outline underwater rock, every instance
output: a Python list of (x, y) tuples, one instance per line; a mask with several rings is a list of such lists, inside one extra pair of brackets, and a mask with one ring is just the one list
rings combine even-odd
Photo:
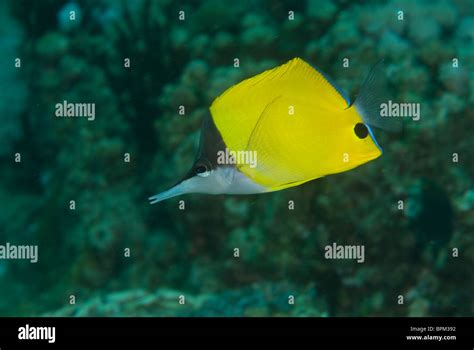
[(424, 44), (430, 40), (436, 40), (440, 34), (441, 29), (438, 23), (435, 19), (426, 16), (423, 20), (419, 21), (415, 19), (412, 20), (409, 25), (408, 37), (413, 40), (417, 44)]
[(177, 114), (179, 106), (184, 106), (188, 108), (194, 107), (197, 103), (197, 98), (193, 90), (185, 86), (168, 85), (164, 87), (162, 95), (159, 100), (169, 105)]
[[(198, 295), (180, 290), (162, 288), (153, 292), (140, 289), (134, 289), (112, 292), (108, 294), (92, 297), (74, 305), (69, 305), (57, 310), (47, 312), (41, 315), (51, 317), (114, 317), (118, 316), (153, 317), (175, 316), (180, 317), (207, 317), (270, 316), (311, 316), (316, 317), (327, 316), (324, 302), (317, 300), (315, 287), (312, 283), (302, 289), (290, 284), (281, 282), (279, 283), (263, 283), (255, 284), (245, 288), (238, 288), (212, 293), (203, 293)], [(294, 295), (294, 304), (289, 303), (289, 295)]]
[(462, 98), (455, 94), (447, 92), (448, 93), (443, 94), (439, 100), (433, 105), (437, 109), (437, 113), (441, 117), (445, 119), (446, 118), (452, 117), (453, 114), (457, 114), (462, 112), (465, 107), (465, 103)]
[(194, 57), (205, 57), (209, 54), (210, 40), (209, 36), (205, 34), (199, 34), (194, 37), (194, 38), (189, 45), (190, 45), (191, 53)]
[(371, 8), (368, 12), (364, 7), (359, 7), (357, 10), (357, 16), (353, 19), (357, 21), (358, 27), (361, 31), (370, 35), (377, 37), (385, 31), (390, 31), (399, 35), (403, 33), (406, 25), (404, 21), (397, 20), (397, 13), (392, 6), (387, 5), (385, 6), (371, 6)]
[(437, 40), (432, 40), (420, 46), (418, 55), (422, 61), (433, 69), (437, 69), (439, 65), (452, 60), (453, 57), (458, 54), (452, 42), (444, 42)]
[(221, 54), (227, 54), (229, 55), (233, 53), (235, 48), (235, 39), (233, 35), (227, 32), (223, 32), (221, 31), (216, 34), (216, 35), (214, 39), (214, 47), (217, 52)]
[(40, 38), (36, 44), (36, 51), (42, 58), (52, 60), (57, 60), (61, 58), (67, 51), (69, 47), (69, 42), (67, 37), (57, 32), (51, 32)]
[(266, 23), (265, 18), (259, 14), (253, 13), (248, 13), (242, 21), (242, 26), (243, 28), (242, 33), (240, 36), (242, 44), (246, 47), (252, 50), (256, 50), (254, 54), (267, 48), (274, 42), (278, 34), (275, 29), (275, 28)]
[(389, 57), (393, 59), (393, 60), (397, 60), (404, 56), (408, 55), (411, 48), (410, 42), (401, 38), (397, 33), (387, 30), (383, 32), (378, 45), (378, 52), (384, 57)]
[(183, 28), (176, 27), (171, 30), (171, 31), (170, 35), (173, 46), (173, 48), (178, 49), (186, 49), (187, 46), (189, 41), (189, 33), (187, 29)]
[(202, 89), (207, 84), (208, 80), (208, 76), (209, 68), (205, 61), (199, 60), (192, 60), (186, 67), (183, 72), (181, 80), (183, 84), (187, 86), (192, 87), (198, 90)]
[(455, 205), (456, 203), (456, 208), (462, 211), (467, 212), (474, 210), (474, 189), (470, 189), (465, 192), (463, 196), (456, 200)]
[(228, 214), (231, 218), (235, 219), (238, 221), (242, 221), (248, 218), (250, 210), (250, 206), (248, 202), (246, 201), (239, 201), (238, 199), (234, 198), (229, 198), (224, 201), (224, 205)]
[(340, 14), (337, 22), (330, 26), (329, 35), (332, 39), (331, 41), (335, 47), (348, 46), (357, 45), (361, 40), (360, 33), (356, 22), (352, 20), (352, 15), (349, 11), (345, 11)]
[(217, 67), (213, 69), (210, 76), (210, 80), (208, 88), (205, 92), (207, 100), (212, 101), (218, 96), (231, 86), (239, 81), (243, 79), (243, 74), (242, 69), (237, 69), (229, 65), (228, 67)]
[(444, 189), (431, 180), (419, 180), (411, 187), (408, 201), (408, 207), (406, 214), (410, 220), (410, 223), (416, 232), (416, 245), (418, 250), (426, 250), (429, 246), (440, 247), (448, 243), (452, 234), (454, 222), (454, 214), (451, 202)]
[(440, 66), (439, 71), (439, 79), (448, 90), (457, 94), (461, 95), (465, 95), (469, 86), (468, 75), (464, 67), (453, 67), (452, 63), (450, 62), (444, 64)]
[(429, 315), (430, 302), (428, 300), (421, 298), (416, 298), (409, 306), (409, 312), (408, 316), (411, 317), (425, 317)]
[(58, 22), (59, 28), (65, 31), (71, 30), (80, 26), (82, 18), (82, 12), (80, 6), (75, 2), (68, 2), (61, 8), (57, 15)]
[(272, 27), (264, 25), (253, 27), (247, 29), (242, 33), (241, 38), (243, 45), (247, 46), (247, 47), (260, 50), (265, 48), (273, 43), (277, 36), (277, 32)]
[(336, 13), (338, 9), (337, 5), (331, 0), (324, 1), (312, 0), (308, 0), (306, 4), (306, 12), (309, 17), (319, 20), (330, 20)]
[(429, 88), (428, 83), (430, 79), (430, 73), (426, 66), (422, 65), (418, 65), (412, 66), (412, 61), (404, 61), (396, 65), (393, 65), (389, 67), (391, 77), (400, 90), (401, 99), (405, 102), (419, 101), (423, 95)]
[(311, 41), (305, 46), (304, 53), (305, 57), (309, 57), (311, 61), (316, 61), (316, 57), (321, 57), (320, 53), (322, 52), (323, 48), (319, 41)]
[(263, 16), (258, 13), (252, 12), (247, 14), (246, 14), (242, 21), (242, 27), (245, 29), (253, 28), (258, 27), (264, 25), (265, 20)]
[[(207, 1), (199, 2), (193, 15), (193, 24), (192, 28), (194, 33), (209, 32), (216, 28), (227, 31), (236, 30), (236, 20), (244, 17), (248, 12), (248, 0), (237, 1), (205, 0)], [(212, 22), (212, 26), (208, 25)]]
[(468, 17), (463, 17), (460, 21), (456, 31), (456, 37), (457, 37), (463, 40), (470, 42), (474, 39), (474, 17), (470, 16), (466, 16)]
[[(20, 57), (19, 47), (23, 38), (23, 34), (20, 26), (10, 16), (6, 1), (0, 5), (0, 20), (2, 24), (0, 27), (0, 52), (2, 52), (2, 64), (0, 67), (0, 90), (1, 94), (0, 103), (0, 156), (10, 154), (14, 151), (12, 148), (15, 142), (19, 140), (23, 135), (21, 123), (20, 113), (24, 111), (28, 94), (26, 84), (20, 75), (22, 69), (14, 67), (16, 63), (15, 59)], [(26, 63), (22, 57), (23, 61), (22, 64)]]
[(455, 5), (451, 2), (447, 0), (438, 0), (433, 3), (429, 8), (429, 12), (433, 19), (440, 23), (444, 30), (450, 30), (457, 23), (459, 18), (459, 14), (457, 9)]
[(250, 263), (259, 260), (263, 257), (265, 249), (265, 243), (266, 239), (261, 229), (257, 227), (253, 226), (252, 227), (242, 228), (237, 228), (232, 231), (229, 235), (228, 241), (228, 245), (231, 252), (236, 247), (240, 249), (242, 262)]
[(66, 55), (61, 58), (59, 65), (59, 69), (63, 74), (63, 79), (66, 81), (70, 81), (72, 82), (84, 76), (88, 70), (88, 66), (86, 61), (78, 57), (73, 56), (69, 55)]

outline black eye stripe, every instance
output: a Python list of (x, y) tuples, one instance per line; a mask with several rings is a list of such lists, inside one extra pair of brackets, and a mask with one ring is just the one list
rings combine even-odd
[(363, 139), (367, 137), (369, 133), (368, 129), (365, 125), (361, 123), (357, 123), (354, 128), (354, 131), (357, 137), (358, 137), (361, 139)]

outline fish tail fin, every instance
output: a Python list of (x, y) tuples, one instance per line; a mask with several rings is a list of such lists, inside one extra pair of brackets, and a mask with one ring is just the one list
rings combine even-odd
[(397, 118), (381, 117), (380, 112), (382, 103), (386, 103), (387, 99), (387, 90), (384, 60), (383, 59), (374, 65), (360, 89), (358, 94), (355, 99), (353, 105), (367, 125), (389, 131), (399, 131), (401, 128), (401, 120)]

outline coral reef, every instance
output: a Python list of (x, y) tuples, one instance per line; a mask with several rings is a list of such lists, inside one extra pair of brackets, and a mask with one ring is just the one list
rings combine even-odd
[(275, 315), (323, 317), (327, 315), (320, 309), (325, 307), (323, 302), (317, 300), (316, 290), (313, 285), (305, 289), (303, 295), (286, 294), (297, 287), (283, 283), (275, 284), (265, 284), (261, 283), (237, 290), (231, 290), (219, 293), (207, 293), (194, 295), (171, 289), (160, 289), (153, 292), (140, 289), (115, 292), (102, 296), (98, 296), (41, 315), (57, 317), (71, 316), (78, 317), (103, 317), (126, 316), (157, 317), (176, 316), (198, 317), (203, 316), (223, 317), (234, 316), (265, 316), (269, 314)]
[[(0, 239), (40, 245), (40, 261), (35, 265), (0, 260), (0, 315), (109, 316), (462, 316), (473, 315), (474, 211), (474, 142), (471, 134), (474, 98), (473, 9), (463, 0), (351, 2), (341, 0), (315, 1), (243, 1), (228, 3), (216, 0), (175, 2), (167, 0), (113, 1), (14, 1), (2, 4), (0, 20), (14, 24), (0, 28), (1, 65), (0, 134), (1, 186)], [(248, 196), (191, 195), (150, 206), (145, 198), (173, 183), (189, 168), (197, 149), (200, 125), (213, 99), (235, 83), (290, 59), (298, 55), (325, 71), (348, 96), (354, 96), (373, 65), (384, 57), (388, 90), (393, 101), (421, 103), (421, 120), (404, 119), (402, 132), (394, 134), (375, 131), (385, 155), (367, 166), (280, 192)], [(94, 121), (53, 117), (56, 102), (95, 102), (97, 115)], [(332, 243), (365, 245), (365, 263), (324, 259), (324, 247)], [(13, 151), (22, 153), (22, 163), (12, 163)], [(14, 57), (22, 57), (21, 71), (14, 70)], [(69, 11), (77, 11), (77, 23), (68, 20)], [(70, 294), (77, 295), (77, 305), (68, 305)], [(177, 302), (180, 294), (186, 295), (186, 306)], [(288, 304), (288, 295), (295, 294), (295, 305)], [(396, 302), (399, 295), (406, 297), (403, 305)]]
[(21, 115), (24, 111), (24, 107), (27, 96), (26, 84), (21, 78), (19, 73), (21, 65), (21, 57), (17, 56), (17, 51), (23, 36), (22, 28), (12, 17), (8, 15), (8, 7), (6, 3), (0, 4), (0, 20), (3, 24), (0, 27), (0, 50), (2, 53), (2, 69), (0, 69), (0, 113), (0, 156), (5, 156), (13, 151), (14, 144), (22, 137)]

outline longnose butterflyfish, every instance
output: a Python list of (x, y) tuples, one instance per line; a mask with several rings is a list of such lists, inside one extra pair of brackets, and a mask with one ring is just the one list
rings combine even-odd
[(295, 58), (286, 63), (247, 79), (229, 88), (214, 100), (210, 108), (210, 114), (205, 118), (202, 126), (199, 150), (195, 161), (189, 172), (173, 187), (149, 198), (151, 204), (179, 195), (192, 193), (215, 194), (253, 194), (271, 192), (293, 187), (330, 174), (345, 172), (377, 158), (383, 153), (375, 138), (372, 127), (384, 127), (380, 117), (376, 83), (381, 64), (375, 65), (352, 104), (327, 77), (300, 58)]

